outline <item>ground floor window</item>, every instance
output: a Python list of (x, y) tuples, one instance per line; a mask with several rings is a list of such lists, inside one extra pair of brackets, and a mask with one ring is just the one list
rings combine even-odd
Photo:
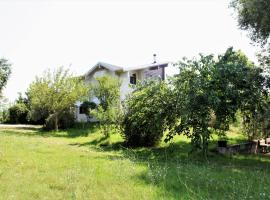
[(132, 74), (130, 77), (130, 84), (136, 84), (136, 74)]

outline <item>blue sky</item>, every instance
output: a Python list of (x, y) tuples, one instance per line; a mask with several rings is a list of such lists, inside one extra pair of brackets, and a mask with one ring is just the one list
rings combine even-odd
[(40, 75), (45, 69), (60, 66), (70, 67), (72, 72), (78, 75), (84, 73), (98, 61), (102, 61), (117, 65), (131, 66), (145, 64), (152, 62), (152, 55), (156, 52), (158, 61), (176, 61), (183, 57), (194, 57), (201, 52), (205, 54), (212, 53), (218, 54), (223, 52), (230, 46), (240, 49), (255, 61), (256, 48), (251, 45), (246, 33), (238, 29), (236, 20), (232, 9), (228, 8), (230, 0), (164, 0), (155, 1), (151, 0), (141, 1), (121, 0), (79, 1), (65, 0), (48, 1), (31, 0), (33, 1), (0, 0), (0, 22), (1, 26), (0, 37), (0, 57), (8, 58), (12, 65), (12, 74), (7, 86), (4, 91), (4, 95), (12, 102), (16, 97), (18, 92), (24, 92), (36, 75)]

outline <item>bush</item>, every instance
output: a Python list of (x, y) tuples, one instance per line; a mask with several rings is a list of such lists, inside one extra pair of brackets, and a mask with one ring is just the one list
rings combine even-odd
[(16, 124), (20, 123), (24, 124), (29, 122), (29, 111), (25, 104), (21, 103), (16, 103), (15, 105), (11, 106), (8, 110), (9, 116), (7, 120), (8, 123), (16, 123)]
[(106, 136), (104, 137), (109, 137), (111, 132), (117, 130), (115, 129), (119, 127), (119, 122), (122, 118), (122, 108), (120, 100), (120, 91), (121, 81), (117, 78), (107, 75), (99, 77), (96, 78), (97, 83), (91, 85), (92, 91), (92, 95), (96, 97), (99, 101), (100, 102), (96, 109), (91, 110), (90, 114), (98, 120), (101, 126), (101, 132)]
[(168, 105), (173, 105), (168, 102), (170, 98), (170, 91), (167, 85), (163, 82), (155, 80), (151, 80), (149, 81), (138, 85), (135, 90), (132, 94), (126, 101), (126, 110), (122, 125), (123, 132), (123, 136), (128, 146), (136, 147), (143, 146), (154, 146), (158, 144), (162, 138), (163, 134), (167, 127), (168, 118), (170, 115), (170, 109), (168, 109)]
[(5, 109), (1, 111), (0, 114), (0, 122), (3, 123), (8, 123), (9, 119), (9, 113), (7, 109)]

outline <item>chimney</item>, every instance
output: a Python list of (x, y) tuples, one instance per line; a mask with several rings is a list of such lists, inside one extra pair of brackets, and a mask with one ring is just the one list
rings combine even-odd
[(156, 54), (153, 54), (153, 61), (154, 59), (153, 64), (157, 63), (156, 62)]

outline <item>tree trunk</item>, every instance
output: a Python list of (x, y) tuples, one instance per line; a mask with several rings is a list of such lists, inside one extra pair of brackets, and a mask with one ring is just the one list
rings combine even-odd
[(209, 137), (206, 136), (207, 132), (204, 132), (203, 136), (202, 137), (203, 142), (202, 140), (203, 144), (202, 145), (203, 150), (202, 148), (203, 154), (204, 156), (207, 161), (208, 151), (208, 139), (207, 138)]

